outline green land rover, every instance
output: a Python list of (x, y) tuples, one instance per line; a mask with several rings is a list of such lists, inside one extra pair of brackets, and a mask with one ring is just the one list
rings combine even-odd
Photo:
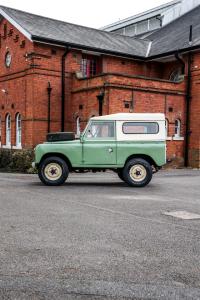
[(158, 171), (166, 162), (166, 141), (165, 118), (164, 114), (147, 114), (125, 113), (114, 114), (91, 118), (79, 139), (75, 139), (75, 134), (71, 133), (65, 133), (49, 134), (45, 143), (38, 145), (35, 149), (35, 162), (32, 164), (37, 167), (40, 180), (45, 184), (54, 186), (63, 184), (66, 180), (70, 172), (78, 172), (83, 173), (86, 171), (99, 172), (107, 170), (112, 170), (118, 174), (119, 178), (132, 187), (141, 187), (145, 186), (151, 181), (153, 173)]

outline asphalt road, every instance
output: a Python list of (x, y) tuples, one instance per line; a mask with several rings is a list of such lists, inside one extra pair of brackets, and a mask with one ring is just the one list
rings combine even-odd
[(164, 215), (167, 211), (185, 211), (200, 214), (200, 171), (190, 170), (176, 170), (157, 173), (150, 185), (141, 189), (131, 188), (121, 181), (113, 173), (72, 175), (63, 187), (46, 187), (41, 184), (36, 175), (0, 174), (0, 299), (13, 299), (17, 300), (30, 299), (36, 300), (41, 299), (75, 299), (80, 300), (89, 299), (177, 299), (200, 299), (200, 219), (192, 220), (184, 220)]

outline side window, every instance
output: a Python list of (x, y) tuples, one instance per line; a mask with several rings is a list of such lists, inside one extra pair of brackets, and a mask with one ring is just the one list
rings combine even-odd
[(181, 68), (180, 68), (173, 70), (173, 71), (170, 75), (170, 76), (169, 80), (175, 82), (179, 82), (181, 80), (182, 72)]
[(124, 124), (123, 122), (122, 129), (124, 134), (157, 134), (159, 131), (159, 127), (158, 123), (154, 122), (125, 122)]
[(90, 125), (86, 133), (86, 136), (84, 136), (88, 139), (98, 138), (99, 139), (109, 139), (109, 138), (113, 139), (115, 136), (115, 123), (113, 122), (98, 122), (93, 121)]

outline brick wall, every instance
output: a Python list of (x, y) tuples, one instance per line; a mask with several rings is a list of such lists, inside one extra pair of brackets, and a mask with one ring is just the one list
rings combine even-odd
[[(2, 135), (1, 144), (5, 146), (5, 120), (8, 113), (11, 115), (11, 145), (16, 145), (16, 129), (15, 122), (16, 114), (20, 113), (23, 119), (22, 124), (22, 144), (25, 146), (29, 146), (29, 140), (32, 146), (31, 138), (32, 140), (32, 131), (30, 130), (31, 126), (26, 119), (32, 119), (32, 77), (30, 73), (28, 76), (28, 70), (30, 67), (30, 61), (27, 60), (25, 56), (27, 52), (33, 52), (33, 44), (27, 39), (15, 28), (11, 24), (5, 20), (2, 20), (0, 27), (1, 41), (0, 62), (0, 103), (1, 129)], [(12, 59), (10, 67), (5, 67), (5, 57), (7, 52), (10, 52)]]
[[(174, 138), (176, 118), (181, 120), (181, 136), (185, 137), (186, 103), (185, 99), (186, 81), (179, 83), (173, 83), (166, 80), (174, 69), (179, 66), (177, 61), (166, 63), (145, 63), (132, 60), (102, 55), (102, 74), (89, 79), (78, 79), (75, 73), (80, 72), (82, 55), (80, 51), (73, 50), (69, 52), (66, 58), (66, 75), (65, 79), (66, 89), (65, 130), (76, 130), (76, 118), (81, 117), (81, 129), (83, 130), (89, 118), (94, 115), (98, 115), (98, 106), (97, 95), (101, 92), (105, 92), (103, 110), (103, 114), (122, 112), (164, 112), (169, 123), (167, 149), (168, 147), (168, 159), (174, 164), (183, 165), (184, 151), (184, 139), (178, 139)], [(48, 105), (48, 97), (47, 88), (49, 82), (52, 88), (51, 97), (51, 131), (60, 131), (61, 125), (61, 59), (65, 49), (31, 42), (24, 37), (21, 33), (4, 19), (0, 26), (1, 37), (0, 66), (0, 114), (2, 121), (2, 145), (5, 145), (5, 118), (7, 113), (11, 114), (12, 124), (12, 146), (14, 146), (16, 138), (15, 118), (18, 111), (22, 116), (22, 147), (31, 148), (44, 141), (47, 133)], [(195, 54), (193, 62), (192, 79), (191, 125), (190, 148), (190, 161), (192, 166), (198, 166), (200, 158), (199, 152), (200, 146), (199, 136), (200, 118), (200, 105), (199, 101), (200, 85), (200, 54)], [(4, 62), (7, 50), (12, 54), (12, 62), (10, 68), (6, 68)], [(4, 38), (4, 24), (7, 24), (7, 32)], [(130, 108), (125, 108), (125, 102), (130, 104)]]
[(192, 70), (192, 85), (191, 92), (190, 113), (190, 132), (191, 132), (189, 140), (189, 161), (191, 166), (194, 167), (200, 167), (200, 53), (196, 53), (193, 57)]

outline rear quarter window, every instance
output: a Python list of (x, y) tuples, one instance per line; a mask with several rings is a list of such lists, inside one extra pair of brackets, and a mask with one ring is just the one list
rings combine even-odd
[(122, 126), (122, 130), (124, 134), (158, 134), (159, 130), (159, 126), (157, 122), (124, 122)]

